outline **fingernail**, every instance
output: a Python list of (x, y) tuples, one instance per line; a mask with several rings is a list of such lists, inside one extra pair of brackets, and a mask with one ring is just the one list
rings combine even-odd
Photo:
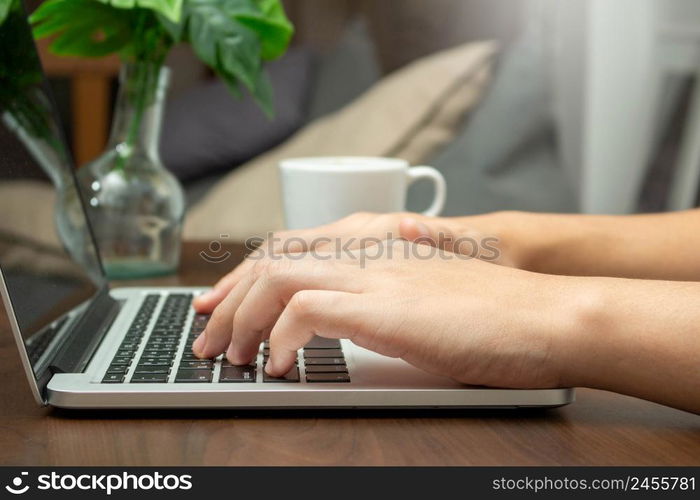
[(205, 340), (206, 342), (205, 335), (206, 331), (203, 331), (197, 338), (194, 342), (193, 341), (192, 348), (193, 352), (197, 355), (201, 355), (199, 354), (202, 353), (203, 349), (205, 346)]
[(414, 221), (416, 222), (416, 226), (421, 234), (421, 236), (428, 237), (430, 237), (430, 229), (423, 223), (419, 221)]

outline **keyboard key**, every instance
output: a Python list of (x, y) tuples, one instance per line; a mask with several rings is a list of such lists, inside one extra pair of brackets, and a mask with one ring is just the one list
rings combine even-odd
[(124, 374), (108, 374), (110, 373), (106, 374), (102, 380), (102, 383), (121, 383), (123, 382), (125, 377)]
[(346, 383), (350, 382), (350, 376), (346, 373), (307, 373), (306, 380), (310, 383)]
[(147, 347), (160, 348), (178, 347), (179, 343), (179, 338), (175, 339), (161, 339), (157, 338), (149, 338), (147, 345)]
[(346, 363), (344, 358), (311, 358), (303, 360), (306, 366), (329, 365), (345, 365)]
[(150, 338), (152, 340), (157, 340), (160, 342), (175, 341), (179, 341), (181, 336), (181, 332), (171, 333), (160, 333), (152, 332)]
[(129, 356), (115, 356), (113, 359), (111, 364), (116, 365), (127, 365), (127, 366), (131, 364), (132, 358)]
[(161, 354), (165, 354), (178, 351), (179, 347), (180, 346), (175, 343), (171, 344), (165, 345), (156, 344), (152, 345), (148, 343), (144, 348), (144, 353), (148, 352), (152, 352), (156, 354), (156, 355)]
[(180, 325), (157, 324), (153, 329), (152, 334), (161, 335), (177, 335), (182, 333), (182, 329)]
[(160, 365), (150, 366), (138, 365), (135, 369), (135, 374), (168, 374), (170, 371), (170, 365)]
[(256, 367), (251, 365), (246, 365), (244, 366), (232, 366), (222, 367), (219, 380), (221, 382), (256, 382)]
[(338, 349), (304, 349), (304, 358), (342, 358), (343, 354), (342, 350)]
[(263, 372), (263, 382), (270, 383), (278, 382), (285, 383), (295, 383), (300, 381), (299, 373), (299, 369), (295, 365), (291, 370), (281, 377), (273, 377), (269, 376), (266, 372)]
[(306, 373), (348, 373), (347, 366), (343, 365), (308, 365), (308, 363), (305, 367)]
[(147, 349), (142, 352), (142, 357), (147, 358), (173, 358), (178, 349), (167, 349), (163, 350), (153, 349)]
[(131, 379), (131, 383), (166, 383), (168, 379), (168, 374), (134, 374)]
[(160, 352), (166, 351), (177, 350), (179, 347), (178, 343), (169, 343), (165, 344), (151, 343), (150, 342), (145, 346), (145, 350), (162, 351)]
[(160, 359), (158, 358), (140, 358), (138, 365), (143, 367), (150, 366), (159, 366), (164, 365), (168, 366), (172, 365), (172, 360), (167, 358)]
[(197, 357), (192, 353), (185, 350), (185, 351), (182, 356), (182, 361), (197, 361), (201, 359)]
[(107, 370), (107, 374), (124, 374), (127, 372), (128, 368), (126, 365), (110, 365)]
[[(221, 361), (221, 366), (223, 367), (240, 366), (242, 365), (234, 365), (224, 357)], [(254, 368), (257, 364), (256, 360), (251, 361), (251, 362), (243, 366), (250, 366)]]
[(310, 342), (306, 344), (305, 349), (341, 349), (341, 343), (339, 339), (334, 339), (315, 336)]
[(179, 370), (176, 375), (175, 382), (183, 383), (190, 382), (198, 383), (205, 382), (211, 382), (213, 374), (212, 370)]
[(179, 368), (180, 370), (187, 369), (212, 369), (213, 365), (213, 361), (207, 360), (189, 361), (185, 360), (180, 363)]

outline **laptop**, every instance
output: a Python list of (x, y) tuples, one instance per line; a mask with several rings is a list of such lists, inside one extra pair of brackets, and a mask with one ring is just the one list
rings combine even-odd
[[(2, 67), (0, 74), (28, 77), (0, 83), (0, 169), (0, 289), (10, 326), (33, 395), (39, 404), (65, 408), (240, 408), (273, 409), (406, 408), (490, 408), (557, 407), (574, 401), (574, 389), (514, 390), (466, 386), (449, 379), (426, 373), (398, 359), (383, 357), (344, 340), (316, 338), (299, 351), (296, 366), (282, 378), (271, 378), (262, 371), (268, 351), (264, 342), (254, 363), (235, 367), (221, 357), (199, 360), (191, 352), (192, 342), (205, 326), (209, 316), (196, 314), (190, 302), (206, 288), (111, 288), (105, 277), (84, 206), (69, 215), (60, 210), (60, 199), (78, 195), (74, 169), (24, 14), (0, 25), (0, 51), (10, 48), (29, 56), (21, 58), (4, 57), (0, 64), (22, 63), (22, 67)], [(74, 228), (71, 238), (61, 238), (68, 216)], [(43, 123), (40, 132), (28, 125), (37, 121)], [(46, 208), (38, 200), (58, 200)]]

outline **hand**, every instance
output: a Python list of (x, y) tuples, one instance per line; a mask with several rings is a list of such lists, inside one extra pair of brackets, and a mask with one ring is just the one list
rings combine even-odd
[(269, 257), (249, 265), (245, 273), (239, 272), (235, 284), (215, 310), (205, 331), (192, 347), (199, 357), (211, 357), (224, 352), (232, 364), (246, 364), (255, 358), (262, 340), (270, 337), (270, 358), (265, 370), (272, 376), (280, 376), (290, 370), (299, 350), (315, 335), (334, 338), (345, 338), (360, 346), (387, 356), (400, 358), (424, 370), (470, 384), (519, 388), (557, 387), (566, 383), (565, 370), (568, 365), (561, 346), (569, 346), (564, 330), (571, 324), (572, 308), (568, 302), (574, 279), (536, 274), (491, 264), (404, 241), (392, 241), (336, 256), (335, 252)]
[(501, 250), (506, 247), (503, 237), (505, 228), (519, 226), (514, 213), (502, 213), (460, 218), (438, 218), (409, 213), (374, 214), (370, 213), (357, 213), (331, 224), (313, 229), (274, 233), (274, 240), (263, 242), (255, 253), (255, 258), (246, 260), (218, 282), (211, 291), (196, 298), (193, 304), (198, 313), (210, 314), (244, 276), (250, 273), (261, 252), (278, 254), (311, 251), (329, 251), (335, 249), (359, 249), (374, 245), (380, 241), (397, 238), (425, 244), (487, 260), (492, 262), (516, 267), (516, 251), (519, 245), (507, 244), (508, 256)]

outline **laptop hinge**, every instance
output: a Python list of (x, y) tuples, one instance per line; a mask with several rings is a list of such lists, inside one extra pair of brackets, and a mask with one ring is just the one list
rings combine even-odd
[(108, 287), (106, 285), (93, 299), (85, 312), (72, 329), (51, 362), (49, 368), (52, 373), (79, 373), (84, 370), (107, 333), (120, 310), (122, 304), (110, 296)]

